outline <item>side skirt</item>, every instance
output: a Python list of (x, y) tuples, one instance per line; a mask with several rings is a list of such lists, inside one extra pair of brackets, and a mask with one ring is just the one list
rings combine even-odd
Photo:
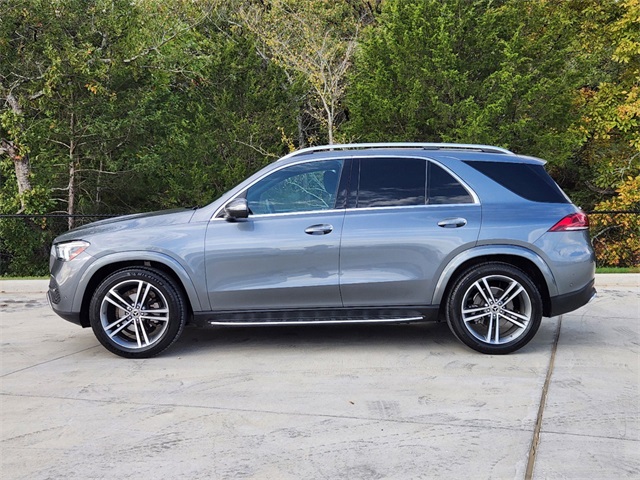
[(437, 320), (439, 306), (421, 306), (419, 307), (397, 307), (370, 309), (355, 309), (349, 308), (333, 309), (299, 310), (279, 310), (255, 311), (195, 312), (191, 323), (200, 326), (261, 326), (284, 325), (348, 324), (399, 323), (408, 323)]

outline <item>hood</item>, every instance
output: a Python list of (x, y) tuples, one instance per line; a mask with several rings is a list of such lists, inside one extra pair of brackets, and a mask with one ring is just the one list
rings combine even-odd
[(128, 215), (102, 220), (85, 225), (69, 231), (57, 237), (53, 242), (57, 243), (75, 240), (87, 239), (93, 235), (121, 230), (125, 230), (150, 227), (165, 226), (188, 223), (191, 219), (196, 209), (188, 208), (189, 209), (182, 208), (176, 209)]

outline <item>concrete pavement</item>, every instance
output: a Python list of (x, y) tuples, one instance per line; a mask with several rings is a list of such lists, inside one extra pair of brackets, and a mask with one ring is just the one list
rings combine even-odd
[(531, 471), (534, 478), (616, 479), (640, 477), (640, 275), (597, 275), (598, 299), (572, 314), (544, 320), (536, 339), (518, 353), (500, 357), (477, 354), (456, 341), (446, 325), (366, 326), (187, 329), (179, 342), (159, 358), (127, 361), (111, 354), (98, 344), (90, 330), (84, 330), (54, 316), (43, 297), (47, 281), (0, 281), (0, 477), (10, 479), (130, 479), (215, 478), (296, 479), (525, 478)]

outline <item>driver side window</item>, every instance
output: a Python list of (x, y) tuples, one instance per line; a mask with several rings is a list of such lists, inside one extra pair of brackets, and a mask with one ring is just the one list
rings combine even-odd
[(252, 186), (247, 190), (246, 197), (250, 211), (255, 214), (289, 213), (333, 209), (335, 205), (338, 187), (343, 161), (339, 160), (326, 160), (324, 161), (303, 163), (286, 167), (273, 173)]

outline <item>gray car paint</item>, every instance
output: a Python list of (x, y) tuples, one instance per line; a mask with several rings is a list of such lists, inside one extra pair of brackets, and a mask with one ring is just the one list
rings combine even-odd
[[(460, 178), (482, 200), (481, 205), (447, 206), (430, 206), (402, 209), (378, 209), (374, 212), (352, 211), (327, 211), (316, 214), (270, 215), (251, 217), (244, 222), (228, 222), (222, 218), (224, 205), (242, 193), (253, 183), (277, 169), (299, 162), (352, 157), (406, 156), (407, 152), (389, 148), (354, 152), (334, 151), (288, 158), (271, 164), (207, 206), (199, 209), (142, 214), (95, 223), (59, 236), (54, 243), (80, 239), (88, 240), (92, 245), (71, 263), (52, 258), (51, 271), (61, 293), (61, 302), (53, 308), (60, 312), (80, 312), (91, 277), (115, 262), (141, 261), (158, 262), (170, 268), (182, 283), (193, 311), (340, 306), (438, 304), (455, 269), (467, 259), (496, 254), (511, 254), (526, 258), (539, 267), (551, 296), (577, 291), (593, 278), (594, 256), (584, 232), (546, 233), (556, 220), (578, 209), (572, 204), (538, 204), (523, 199), (492, 181), (459, 160), (488, 158), (492, 161), (542, 161), (513, 155), (416, 151), (411, 154), (435, 161)], [(303, 234), (306, 226), (328, 223), (335, 227), (331, 235), (312, 236)], [(463, 228), (446, 229), (435, 226), (440, 219), (462, 216), (469, 223)], [(373, 268), (365, 272), (367, 262)]]

